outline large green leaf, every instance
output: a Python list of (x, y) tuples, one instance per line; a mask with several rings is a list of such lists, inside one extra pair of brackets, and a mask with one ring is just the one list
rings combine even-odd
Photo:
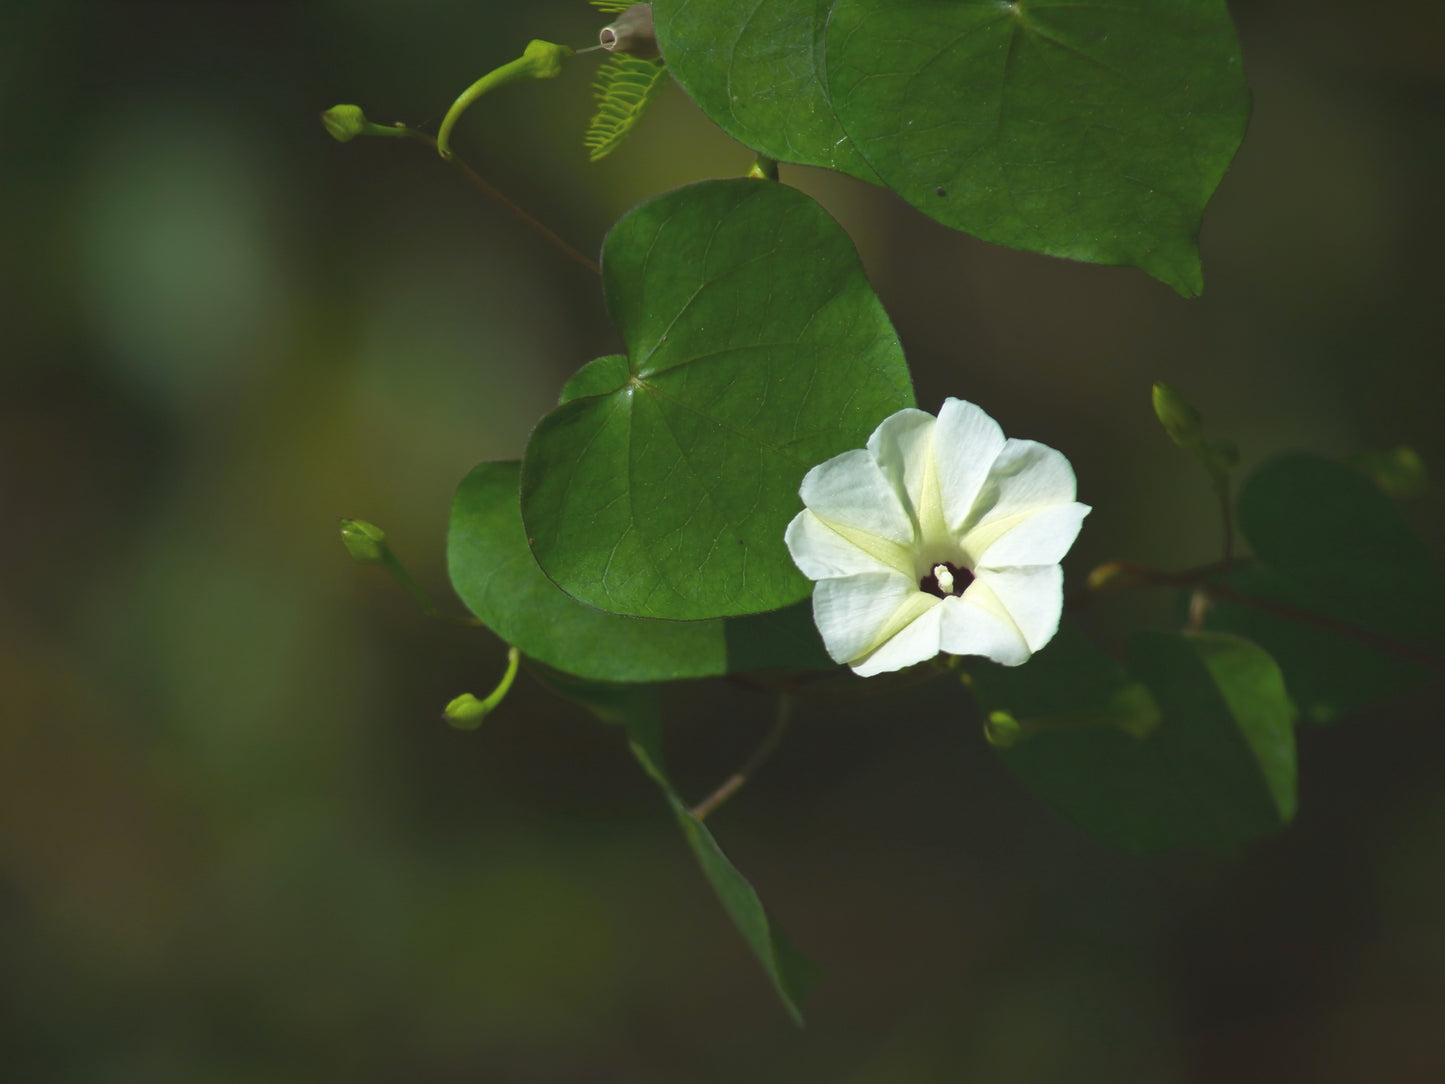
[(817, 978), (817, 968), (793, 947), (761, 902), (754, 888), (726, 856), (704, 823), (690, 813), (668, 779), (662, 755), (662, 734), (654, 697), (649, 700), (634, 698), (625, 722), (631, 749), (643, 769), (659, 786), (703, 872), (727, 912), (763, 966), (790, 1016), (801, 1026), (800, 1002)]
[(571, 382), (566, 401), (536, 426), (522, 468), (521, 512), (535, 557), (550, 578), (574, 598), (609, 612), (670, 619), (698, 619), (771, 611), (805, 598), (811, 586), (792, 564), (782, 538), (787, 522), (801, 507), (796, 491), (806, 470), (833, 455), (862, 445), (882, 418), (913, 403), (907, 368), (894, 332), (841, 228), (811, 198), (777, 183), (742, 179), (699, 184), (664, 195), (633, 210), (609, 233), (602, 255), (607, 302), (629, 353), (594, 361)]
[(659, 44), (675, 79), (718, 125), (750, 148), (779, 160), (836, 169), (876, 184), (877, 176), (851, 145), (834, 114), (824, 72), (824, 46), (830, 0), (751, 0), (747, 3), (703, 3), (696, 0), (654, 0), (654, 17)]
[[(1128, 673), (1074, 635), (1046, 649), (1036, 661), (1010, 674), (1001, 668), (980, 668), (973, 680), (985, 707), (1014, 715), (1023, 738), (1000, 751), (1011, 770), (1031, 789), (1093, 835), (1129, 850), (1151, 852), (1188, 844), (1227, 848), (1280, 828), (1294, 816), (1296, 775), (1291, 709), (1279, 670), (1262, 648), (1231, 635), (1142, 633), (1133, 639)], [(1060, 683), (1078, 699), (1039, 690), (1048, 683)]]
[(783, 160), (830, 166), (886, 184), (932, 218), (981, 238), (1027, 250), (1098, 263), (1135, 265), (1190, 296), (1202, 287), (1196, 242), (1201, 214), (1241, 141), (1250, 107), (1236, 37), (1223, 0), (1015, 0), (775, 0), (724, 5), (671, 0), (655, 4), (659, 37), (673, 73), (713, 120), (745, 143)]
[(1423, 679), (1430, 670), (1413, 656), (1433, 654), (1438, 664), (1445, 646), (1445, 586), (1422, 541), (1409, 527), (1397, 507), (1366, 478), (1346, 466), (1313, 455), (1291, 454), (1267, 462), (1246, 483), (1239, 500), (1239, 525), (1258, 562), (1231, 572), (1223, 582), (1236, 592), (1274, 606), (1273, 610), (1221, 597), (1207, 616), (1207, 627), (1235, 632), (1261, 643), (1277, 660), (1302, 716), (1323, 723)]
[(834, 669), (821, 644), (807, 602), (780, 611), (738, 618), (688, 622), (660, 621), (605, 613), (582, 604), (559, 590), (541, 571), (530, 552), (518, 505), (519, 465), (515, 461), (479, 464), (460, 485), (453, 503), (448, 540), (448, 565), (456, 594), (481, 621), (530, 658), (575, 676), (613, 682), (645, 682), (704, 677), (776, 667), (807, 669)]

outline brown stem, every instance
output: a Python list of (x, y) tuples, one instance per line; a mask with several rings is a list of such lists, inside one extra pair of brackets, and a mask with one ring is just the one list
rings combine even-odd
[[(527, 226), (572, 260), (596, 274), (601, 274), (599, 265), (576, 249), (554, 232), (492, 185), (452, 151), (445, 159), (455, 167), (477, 188), (485, 195), (506, 209)], [(434, 153), (437, 149), (436, 140), (427, 134), (404, 125), (395, 125), (406, 137), (429, 147)]]
[(1216, 597), (1349, 638), (1421, 665), (1441, 673), (1445, 673), (1445, 658), (1415, 648), (1409, 645), (1349, 623), (1273, 600), (1245, 594), (1223, 584), (1210, 583), (1201, 585), (1201, 589)]
[(1089, 596), (1146, 586), (1163, 586), (1189, 588), (1215, 598), (1229, 601), (1356, 641), (1445, 674), (1445, 658), (1371, 631), (1354, 624), (1278, 601), (1244, 593), (1208, 577), (1234, 566), (1237, 562), (1225, 562), (1177, 573), (1163, 572), (1130, 562), (1117, 562), (1098, 567), (1091, 573), (1089, 586), (1072, 600), (1080, 603)]
[(770, 731), (763, 742), (743, 766), (726, 780), (711, 794), (689, 810), (690, 814), (699, 821), (703, 820), (719, 806), (723, 804), (751, 778), (775, 752), (789, 729), (792, 712), (792, 698), (786, 692), (779, 697), (777, 717)]

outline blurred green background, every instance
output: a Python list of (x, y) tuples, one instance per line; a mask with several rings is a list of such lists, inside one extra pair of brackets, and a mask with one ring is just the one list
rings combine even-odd
[[(390, 141), (331, 142), (316, 115), (338, 101), (433, 130), (456, 92), (536, 36), (583, 46), (602, 22), (583, 2), (10, 2), (0, 18), (0, 857), (0, 1063), (13, 1081), (428, 1082), (1440, 1081), (1445, 1075), (1445, 730), (1438, 684), (1301, 739), (1301, 814), (1292, 831), (1235, 855), (1134, 859), (1098, 847), (1007, 778), (959, 689), (933, 687), (882, 707), (806, 708), (775, 762), (710, 824), (798, 943), (826, 969), (803, 1032), (792, 1029), (619, 737), (526, 679), (477, 734), (451, 732), (437, 716), (452, 695), (491, 688), (504, 654), (490, 634), (428, 622), (380, 573), (350, 564), (336, 538), (341, 515), (380, 522), (418, 578), (447, 602), (443, 540), (452, 489), (476, 461), (514, 456), (575, 367), (618, 346), (596, 284), (418, 147)], [(1161, 378), (1186, 391), (1253, 464), (1286, 447), (1338, 454), (1408, 443), (1445, 474), (1441, 355), (1445, 13), (1435, 0), (1399, 0), (1385, 12), (1338, 0), (1237, 0), (1235, 8), (1256, 105), (1250, 135), (1204, 222), (1205, 296), (1187, 303), (1137, 272), (1069, 264), (992, 247), (937, 227), (881, 191), (809, 170), (784, 169), (851, 230), (914, 365), (920, 406), (957, 394), (1072, 457), (1093, 515), (1067, 566), (1073, 576), (1110, 557), (1177, 568), (1216, 557), (1217, 529), (1205, 478), (1153, 422), (1148, 385)], [(486, 176), (587, 252), (632, 203), (692, 179), (741, 174), (751, 159), (671, 87), (621, 151), (590, 167), (581, 148), (596, 57), (577, 58), (556, 82), (504, 89), (467, 115), (457, 146)], [(668, 745), (682, 790), (700, 797), (739, 764), (767, 726), (768, 702), (718, 682), (673, 692)], [(1173, 600), (1140, 594), (1096, 608), (1096, 634), (1174, 621)], [(1439, 555), (1445, 544), (1439, 491), (1406, 509)]]

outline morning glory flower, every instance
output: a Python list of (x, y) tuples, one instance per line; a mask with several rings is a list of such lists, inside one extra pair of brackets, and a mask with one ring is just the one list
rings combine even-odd
[(920, 409), (902, 409), (879, 424), (864, 448), (843, 453), (809, 470), (799, 490), (806, 508), (791, 521), (784, 536), (795, 564), (816, 584), (812, 600), (815, 621), (829, 655), (864, 677), (899, 669), (945, 654), (982, 656), (1009, 666), (1022, 664), (1055, 635), (1063, 607), (1061, 559), (1076, 538), (1089, 507), (1075, 501), (1076, 481), (1068, 460), (1058, 451), (1031, 441), (1005, 438), (997, 423), (974, 404), (948, 398), (936, 418)]

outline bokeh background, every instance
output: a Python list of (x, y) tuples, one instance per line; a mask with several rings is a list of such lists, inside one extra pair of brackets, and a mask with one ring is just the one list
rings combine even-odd
[[(1016, 786), (989, 751), (958, 689), (928, 688), (888, 704), (805, 709), (777, 759), (714, 821), (720, 838), (824, 975), (802, 1032), (790, 1026), (617, 734), (525, 679), (479, 733), (451, 732), (438, 717), (452, 695), (491, 688), (504, 656), (490, 634), (427, 621), (390, 581), (347, 560), (335, 532), (341, 515), (380, 522), (418, 579), (451, 606), (442, 555), (451, 490), (476, 461), (514, 457), (573, 369), (617, 346), (595, 283), (417, 146), (380, 139), (335, 145), (316, 115), (338, 101), (433, 130), (455, 93), (536, 36), (583, 46), (602, 22), (581, 1), (18, 2), (0, 11), (0, 1050), (7, 1080), (81, 1082), (481, 1082), (1440, 1081), (1445, 1075), (1445, 730), (1438, 684), (1301, 738), (1302, 804), (1295, 828), (1234, 855), (1123, 856), (1096, 845)], [(958, 394), (1071, 456), (1093, 513), (1068, 570), (1121, 556), (1173, 568), (1214, 558), (1218, 531), (1202, 473), (1159, 432), (1147, 402), (1155, 378), (1183, 388), (1253, 464), (1287, 447), (1339, 454), (1408, 443), (1445, 474), (1441, 355), (1445, 14), (1434, 0), (1396, 0), (1387, 15), (1344, 0), (1236, 0), (1255, 112), (1249, 137), (1204, 221), (1205, 296), (1189, 303), (1130, 269), (1091, 268), (995, 248), (938, 228), (881, 191), (810, 170), (784, 170), (849, 227), (911, 357), (921, 406)], [(751, 159), (672, 87), (620, 152), (592, 167), (580, 149), (595, 58), (577, 58), (556, 82), (504, 89), (467, 115), (458, 146), (486, 176), (586, 251), (631, 204), (675, 185), (744, 172)], [(766, 728), (770, 704), (719, 682), (671, 694), (669, 751), (683, 791), (701, 796), (739, 764)], [(1096, 634), (1175, 620), (1172, 600), (1140, 594), (1099, 607)], [(1406, 510), (1439, 554), (1445, 546), (1439, 490)]]

